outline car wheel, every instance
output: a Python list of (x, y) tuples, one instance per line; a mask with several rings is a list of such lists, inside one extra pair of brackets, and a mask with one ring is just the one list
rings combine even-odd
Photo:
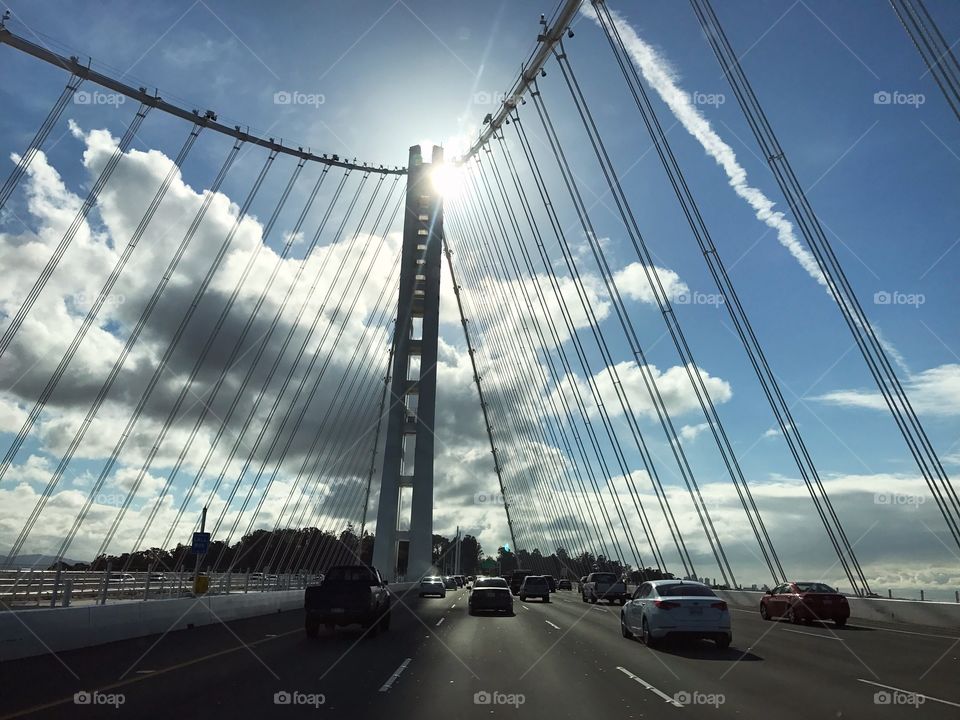
[(421, 598), (425, 597), (424, 593), (421, 592), (419, 595), (420, 599)]
[(801, 619), (795, 611), (793, 607), (788, 609), (786, 617), (787, 621), (793, 624), (801, 624)]
[(520, 600), (523, 602), (527, 601), (526, 600), (526, 596), (522, 595), (520, 595)]
[(595, 596), (591, 596), (590, 599), (590, 603), (592, 604), (596, 604), (598, 601), (596, 597)]
[(544, 598), (544, 602), (549, 603), (551, 602), (551, 600), (549, 596), (547, 596)]
[(835, 626), (841, 628), (845, 626), (847, 621), (847, 618), (835, 618), (834, 621)]
[(511, 617), (515, 616), (515, 612), (513, 608), (512, 608), (507, 611), (506, 610), (507, 615)]
[(313, 638), (317, 637), (319, 633), (319, 621), (307, 619), (305, 625), (305, 629), (307, 637)]
[(335, 624), (331, 623), (326, 623), (325, 625), (325, 629), (329, 632), (331, 633), (335, 631)]
[(474, 609), (472, 606), (468, 606), (468, 614), (472, 616), (476, 614), (475, 610)]
[(645, 617), (642, 622), (642, 629), (643, 641), (646, 646), (653, 648), (658, 644), (651, 632), (647, 621)]
[(620, 621), (621, 631), (622, 637), (627, 639), (631, 639), (634, 637), (626, 624), (623, 614), (621, 612)]
[(391, 615), (389, 609), (382, 617), (379, 623), (379, 631), (388, 631), (390, 627)]
[(760, 615), (763, 620), (768, 621), (771, 619), (769, 612), (765, 604), (760, 604)]
[(725, 635), (715, 639), (715, 643), (718, 649), (723, 650), (729, 648), (732, 639), (730, 635)]
[(585, 594), (581, 594), (581, 596), (582, 602), (586, 603), (587, 602), (587, 598)]

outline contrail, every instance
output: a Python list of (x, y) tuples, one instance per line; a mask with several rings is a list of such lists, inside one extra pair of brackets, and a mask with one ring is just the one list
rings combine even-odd
[[(655, 49), (640, 38), (629, 23), (617, 11), (609, 10), (618, 31), (630, 57), (647, 82), (667, 105), (677, 119), (724, 171), (734, 192), (749, 204), (760, 221), (776, 231), (779, 242), (789, 251), (811, 277), (823, 286), (828, 285), (815, 259), (796, 237), (793, 226), (783, 213), (774, 209), (775, 203), (760, 190), (749, 184), (746, 171), (739, 163), (734, 151), (712, 128), (709, 122), (691, 101), (691, 96), (680, 87), (669, 64)], [(580, 10), (600, 26), (599, 19), (593, 6), (584, 4)]]

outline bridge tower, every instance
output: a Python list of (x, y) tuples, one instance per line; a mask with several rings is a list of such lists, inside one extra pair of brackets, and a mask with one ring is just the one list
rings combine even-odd
[(412, 146), (409, 155), (397, 318), (394, 333), (394, 357), (373, 559), (374, 566), (387, 578), (394, 579), (399, 575), (417, 579), (431, 570), (432, 558), (434, 432), (439, 318), (439, 299), (442, 250), (442, 198), (431, 177), (434, 167), (443, 161), (443, 148), (433, 146), (431, 164), (424, 163), (420, 146)]

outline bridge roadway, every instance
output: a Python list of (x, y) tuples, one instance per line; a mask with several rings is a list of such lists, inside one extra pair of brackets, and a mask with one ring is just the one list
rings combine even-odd
[[(395, 606), (389, 632), (367, 638), (359, 628), (343, 628), (311, 640), (304, 635), (301, 610), (177, 632), (0, 664), (0, 717), (59, 718), (67, 717), (206, 718), (285, 717), (412, 718), (449, 717), (614, 718), (618, 719), (680, 717), (729, 718), (960, 718), (960, 633), (912, 626), (857, 625), (843, 629), (762, 621), (755, 612), (733, 611), (734, 644), (722, 652), (708, 642), (683, 642), (652, 650), (620, 636), (618, 607), (584, 605), (577, 592), (557, 592), (552, 603), (516, 602), (516, 617), (468, 616), (466, 589), (435, 599), (406, 594)], [(885, 686), (926, 694), (922, 705), (876, 704), (875, 697)], [(73, 693), (98, 690), (102, 701), (121, 693), (124, 703), (117, 709), (74, 704)], [(523, 704), (477, 704), (476, 693), (499, 693), (495, 699)], [(295, 705), (276, 705), (277, 692), (288, 692)], [(696, 702), (680, 706), (665, 699)]]

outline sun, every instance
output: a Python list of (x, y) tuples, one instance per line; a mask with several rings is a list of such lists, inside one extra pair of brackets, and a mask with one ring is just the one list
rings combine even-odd
[(465, 190), (465, 171), (462, 166), (445, 162), (438, 163), (431, 168), (431, 181), (436, 192), (446, 199), (458, 197)]

